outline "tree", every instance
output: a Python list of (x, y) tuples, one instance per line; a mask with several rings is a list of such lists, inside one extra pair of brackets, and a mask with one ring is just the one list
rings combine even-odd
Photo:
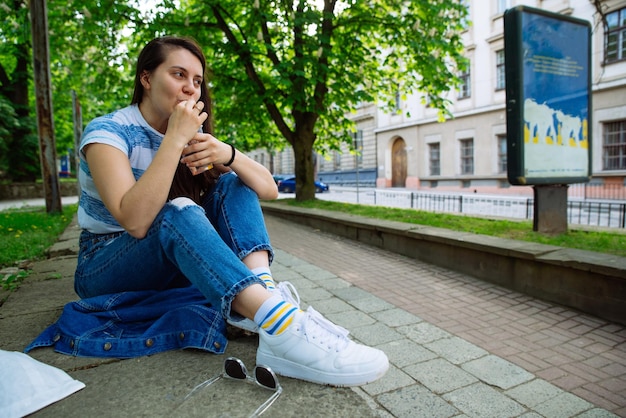
[(0, 114), (0, 148), (3, 152), (0, 158), (0, 172), (6, 176), (17, 181), (32, 181), (37, 178), (40, 171), (38, 152), (38, 142), (36, 132), (36, 122), (32, 115), (29, 90), (32, 85), (30, 27), (27, 1), (21, 0), (14, 0), (0, 3), (0, 20), (4, 23), (0, 29), (0, 97), (0, 106), (2, 110)]
[(111, 112), (115, 109), (129, 104), (132, 95), (133, 63), (137, 54), (129, 56), (128, 49), (131, 42), (128, 33), (136, 21), (141, 21), (140, 11), (133, 0), (62, 0), (49, 4), (50, 52), (55, 130), (58, 152), (63, 153), (74, 146), (72, 107), (72, 90), (76, 91), (82, 105), (84, 120), (88, 122), (94, 117)]
[[(143, 18), (134, 0), (61, 0), (48, 3), (48, 15), (54, 120), (57, 151), (62, 154), (73, 147), (72, 90), (76, 90), (84, 105), (83, 113), (86, 119), (109, 112), (116, 108), (129, 103), (132, 90), (132, 66), (125, 47), (129, 43), (123, 32)], [(33, 95), (31, 33), (28, 2), (23, 0), (0, 1), (0, 18), (3, 22), (0, 33), (0, 115), (0, 176), (19, 181), (32, 181), (39, 177), (40, 167), (37, 131)]]
[(350, 142), (354, 126), (347, 116), (362, 102), (377, 102), (391, 109), (395, 94), (422, 92), (427, 101), (446, 115), (446, 100), (444, 94), (459, 83), (456, 73), (464, 69), (463, 47), (460, 35), (464, 27), (467, 10), (460, 0), (407, 1), (389, 0), (310, 1), (304, 0), (252, 0), (188, 0), (182, 1), (178, 9), (158, 16), (146, 29), (155, 32), (167, 29), (173, 33), (192, 35), (206, 47), (210, 75), (209, 80), (214, 96), (217, 135), (230, 142), (252, 146), (256, 144), (270, 147), (280, 143), (280, 137), (293, 147), (295, 156), (296, 200), (314, 199), (313, 150), (338, 149), (340, 142)]
[[(60, 151), (72, 143), (71, 114), (71, 89), (78, 91), (85, 121), (127, 103), (132, 89), (132, 65), (140, 48), (155, 35), (173, 34), (194, 36), (205, 48), (209, 69), (208, 79), (213, 95), (217, 136), (246, 150), (257, 147), (280, 149), (287, 144), (294, 148), (297, 200), (314, 199), (313, 152), (339, 148), (342, 142), (350, 143), (354, 125), (347, 116), (362, 102), (374, 102), (392, 109), (396, 94), (421, 92), (427, 101), (446, 115), (445, 93), (460, 83), (456, 75), (465, 65), (461, 36), (467, 12), (462, 0), (403, 1), (393, 0), (201, 0), (161, 1), (146, 12), (136, 0), (61, 0), (49, 4), (49, 15), (55, 132)], [(6, 56), (19, 57), (0, 49), (0, 65)], [(24, 41), (22, 54), (30, 56), (30, 45)], [(13, 0), (21, 9), (25, 8), (23, 0)], [(8, 37), (2, 28), (0, 36)]]

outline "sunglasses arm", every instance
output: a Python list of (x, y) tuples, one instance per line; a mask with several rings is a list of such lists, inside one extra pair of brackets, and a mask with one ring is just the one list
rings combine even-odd
[[(256, 418), (258, 417), (268, 409), (278, 398), (281, 395), (282, 391), (282, 386), (279, 385), (276, 390), (262, 405), (258, 407), (250, 417), (251, 418)], [(272, 390), (268, 388), (267, 388), (265, 389)]]
[(184, 399), (183, 402), (192, 396), (195, 392), (212, 384), (219, 380), (223, 377), (225, 377), (225, 373), (222, 373), (209, 379), (199, 384), (195, 387), (192, 390), (192, 391), (187, 394)]

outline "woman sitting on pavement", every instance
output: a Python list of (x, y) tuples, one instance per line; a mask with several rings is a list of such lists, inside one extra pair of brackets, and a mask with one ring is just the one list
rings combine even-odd
[(132, 105), (95, 119), (86, 128), (80, 144), (80, 180), (82, 191), (77, 218), (81, 227), (80, 250), (75, 278), (75, 291), (82, 298), (132, 291), (158, 291), (193, 284), (228, 323), (259, 332), (257, 363), (268, 366), (278, 374), (318, 383), (340, 386), (361, 385), (380, 378), (388, 368), (388, 359), (382, 351), (358, 344), (349, 339), (345, 330), (333, 324), (311, 308), (304, 312), (288, 289), (275, 283), (269, 268), (273, 255), (258, 199), (275, 199), (278, 194), (275, 182), (267, 169), (234, 148), (211, 135), (210, 106), (205, 79), (205, 58), (199, 46), (191, 38), (161, 37), (148, 43), (138, 57)]

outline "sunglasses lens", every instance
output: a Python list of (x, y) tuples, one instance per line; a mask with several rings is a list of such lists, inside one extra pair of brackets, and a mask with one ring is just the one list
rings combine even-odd
[(246, 379), (247, 373), (245, 367), (242, 362), (236, 359), (229, 358), (225, 362), (224, 366), (226, 374), (232, 378), (237, 379)]
[(257, 382), (263, 386), (273, 390), (277, 389), (277, 381), (274, 374), (269, 370), (263, 367), (255, 367), (255, 378)]

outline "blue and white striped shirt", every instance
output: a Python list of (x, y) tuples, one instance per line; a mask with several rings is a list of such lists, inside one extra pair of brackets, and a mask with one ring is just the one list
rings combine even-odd
[[(135, 179), (139, 179), (152, 161), (162, 141), (164, 135), (152, 128), (144, 119), (137, 105), (132, 105), (94, 119), (87, 126), (82, 136), (80, 147), (80, 161), (79, 180), (81, 188), (81, 194), (78, 212), (78, 220), (80, 227), (94, 233), (101, 234), (122, 231), (123, 229), (106, 208), (95, 186), (83, 151), (86, 145), (96, 143), (106, 144), (114, 147), (125, 153), (128, 157)], [(111, 166), (112, 170), (117, 168)]]

